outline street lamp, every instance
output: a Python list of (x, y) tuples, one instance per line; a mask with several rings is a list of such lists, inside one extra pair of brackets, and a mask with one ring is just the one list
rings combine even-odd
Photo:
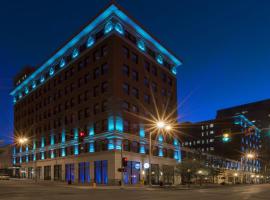
[(246, 156), (248, 159), (253, 159), (255, 157), (254, 153), (247, 153)]
[[(164, 130), (168, 133), (172, 128), (172, 126), (168, 123), (162, 120), (160, 120), (156, 122), (153, 128), (155, 129), (159, 129), (157, 130), (160, 131)], [(151, 166), (151, 160), (152, 154), (151, 150), (152, 146), (152, 135), (153, 131), (150, 131), (149, 136), (149, 183), (150, 187), (152, 184), (151, 175), (152, 175)]]
[(18, 143), (22, 146), (28, 143), (28, 138), (24, 137), (19, 137), (17, 140)]

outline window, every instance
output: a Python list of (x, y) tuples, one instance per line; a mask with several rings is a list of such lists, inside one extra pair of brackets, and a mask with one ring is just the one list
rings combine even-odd
[(80, 162), (79, 165), (79, 182), (82, 183), (90, 183), (90, 163), (88, 162)]
[(99, 60), (101, 58), (100, 53), (99, 51), (95, 51), (93, 54), (94, 60), (95, 61)]
[(129, 49), (127, 47), (123, 46), (122, 48), (124, 56), (127, 58), (129, 57)]
[(90, 97), (90, 92), (91, 91), (87, 90), (85, 92), (85, 101), (87, 101)]
[(99, 133), (101, 130), (101, 126), (100, 122), (95, 122), (94, 125), (94, 131), (95, 133)]
[(83, 94), (79, 94), (78, 99), (78, 104), (79, 104), (83, 101), (84, 97), (84, 95)]
[(165, 96), (163, 97), (167, 96), (167, 92), (166, 89), (162, 88), (161, 94), (163, 95), (161, 96)]
[(109, 69), (107, 62), (105, 65), (104, 63), (101, 67), (101, 72), (103, 75), (108, 73), (108, 69)]
[(136, 81), (138, 81), (139, 77), (138, 72), (134, 70), (132, 70), (132, 79)]
[(161, 78), (163, 82), (167, 82), (167, 77), (165, 73), (163, 72), (161, 72)]
[(149, 104), (150, 104), (150, 96), (148, 94), (144, 94), (144, 101)]
[(150, 63), (146, 61), (144, 63), (144, 69), (149, 72), (150, 70)]
[(90, 73), (86, 73), (84, 77), (85, 83), (89, 82), (91, 78), (90, 75)]
[(101, 48), (101, 52), (102, 56), (106, 56), (108, 53), (108, 46), (104, 46)]
[(65, 177), (66, 181), (69, 181), (74, 182), (74, 164), (66, 164), (65, 167)]
[(124, 120), (124, 132), (129, 132), (130, 128), (130, 122), (128, 120)]
[(105, 119), (103, 120), (102, 121), (102, 131), (107, 131), (108, 129), (108, 121), (109, 120)]
[(108, 82), (106, 81), (102, 83), (101, 88), (102, 93), (104, 93), (108, 91)]
[(95, 177), (94, 179), (97, 184), (107, 184), (108, 182), (108, 162), (107, 160), (103, 160), (101, 161), (95, 161), (94, 164), (94, 169)]
[(106, 112), (108, 109), (108, 101), (106, 100), (105, 99), (102, 103), (102, 112)]
[(78, 71), (79, 71), (85, 67), (85, 62), (84, 61), (80, 61), (78, 65)]
[(172, 79), (168, 77), (168, 83), (171, 87), (173, 83)]
[(152, 66), (151, 70), (153, 75), (157, 76), (157, 67), (156, 66)]
[(123, 65), (122, 70), (123, 74), (127, 76), (129, 76), (129, 66), (127, 65)]
[(135, 63), (137, 64), (138, 62), (138, 55), (134, 53), (132, 53), (131, 56), (131, 60)]
[(78, 113), (78, 120), (81, 120), (83, 117), (83, 110), (79, 110)]
[(149, 81), (145, 76), (144, 78), (144, 85), (147, 87), (149, 87)]
[(93, 111), (94, 115), (98, 114), (100, 110), (100, 108), (99, 103), (95, 103), (97, 104), (94, 104), (94, 107)]
[(84, 81), (84, 79), (83, 78), (79, 78), (78, 82), (78, 86), (79, 88), (83, 85)]
[(93, 90), (93, 96), (95, 97), (99, 95), (99, 86), (95, 86)]
[(84, 111), (85, 115), (85, 119), (86, 118), (90, 117), (90, 110), (88, 106), (87, 109), (86, 107)]
[(136, 105), (132, 105), (131, 110), (133, 111), (131, 112), (138, 113), (139, 111), (139, 110), (137, 106)]
[(157, 84), (154, 82), (152, 82), (152, 90), (155, 92), (157, 92)]
[(93, 78), (96, 79), (99, 77), (100, 73), (100, 72), (99, 68), (95, 68), (94, 70), (94, 74)]
[(133, 97), (139, 98), (139, 90), (137, 88), (133, 87), (132, 90), (132, 96), (135, 96)]
[(123, 110), (128, 111), (129, 111), (129, 103), (127, 101), (123, 101), (122, 106)]
[(122, 86), (123, 90), (123, 92), (127, 94), (128, 96), (129, 94), (129, 85), (126, 83), (125, 82)]

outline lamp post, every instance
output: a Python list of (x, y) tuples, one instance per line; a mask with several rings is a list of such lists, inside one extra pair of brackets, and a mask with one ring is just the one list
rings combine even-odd
[(254, 159), (255, 158), (255, 154), (251, 152), (250, 153), (246, 153), (241, 159), (241, 169), (243, 173), (243, 177), (244, 175), (245, 177), (245, 182), (247, 182), (247, 174), (245, 175), (244, 170), (245, 172), (243, 162), (243, 158), (252, 159)]
[[(152, 186), (152, 182), (151, 177), (152, 173), (151, 166), (152, 150), (152, 137), (153, 131), (150, 131), (149, 134), (149, 186)], [(172, 129), (171, 125), (168, 123), (163, 122), (165, 121), (157, 121), (154, 127), (155, 128), (159, 130), (160, 132), (160, 130), (164, 130), (168, 132)]]
[(25, 144), (26, 146), (28, 142), (28, 138), (26, 137), (21, 137), (17, 138), (17, 141), (16, 142), (20, 145), (21, 149)]

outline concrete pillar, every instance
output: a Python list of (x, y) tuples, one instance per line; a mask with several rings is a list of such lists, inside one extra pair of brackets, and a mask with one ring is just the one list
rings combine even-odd
[(79, 182), (78, 178), (79, 174), (79, 172), (78, 174), (79, 170), (78, 161), (77, 163), (74, 159), (74, 182), (77, 183)]
[(62, 167), (62, 176), (61, 174), (62, 181), (65, 181), (65, 164), (63, 164)]
[(94, 181), (95, 176), (94, 175), (94, 161), (91, 161), (90, 164), (90, 182), (93, 183)]
[(44, 166), (40, 166), (40, 180), (44, 180)]
[(54, 181), (54, 165), (51, 165), (51, 181)]

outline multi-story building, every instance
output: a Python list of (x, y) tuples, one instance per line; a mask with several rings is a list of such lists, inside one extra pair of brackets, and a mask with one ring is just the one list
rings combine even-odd
[(197, 151), (223, 157), (224, 158), (233, 160), (239, 162), (235, 167), (234, 163), (232, 166), (230, 162), (226, 162), (226, 168), (241, 169), (248, 172), (261, 172), (261, 163), (258, 156), (260, 151), (261, 145), (261, 137), (260, 130), (250, 121), (243, 115), (237, 115), (232, 117), (221, 119), (217, 119), (205, 121), (200, 122), (196, 123), (183, 124), (181, 130), (184, 134), (183, 135), (183, 146), (186, 147), (197, 150)]
[(232, 107), (223, 109), (217, 111), (217, 115), (216, 117), (217, 119), (230, 117), (236, 115), (243, 114), (259, 128), (261, 129), (261, 135), (262, 147), (259, 154), (260, 160), (262, 161), (263, 165), (263, 169), (264, 173), (268, 176), (270, 175), (270, 100), (266, 98), (266, 100), (259, 101), (246, 104), (244, 104)]
[[(28, 144), (16, 148), (13, 155), (13, 164), (20, 165), (23, 172), (28, 179), (35, 176), (39, 179), (50, 180), (63, 180), (84, 183), (96, 182), (98, 184), (114, 184), (121, 180), (121, 173), (117, 171), (121, 166), (121, 151), (123, 156), (128, 158), (128, 166), (124, 175), (124, 182), (135, 184), (142, 180), (148, 181), (149, 147), (149, 124), (148, 119), (156, 115), (156, 108), (170, 112), (177, 106), (176, 84), (176, 76), (177, 68), (181, 63), (179, 59), (144, 29), (122, 9), (114, 4), (110, 4), (79, 32), (75, 35), (54, 53), (44, 64), (40, 66), (15, 87), (11, 94), (14, 98), (14, 115), (15, 137), (23, 136), (29, 138)], [(152, 182), (156, 183), (160, 180), (171, 184), (174, 180), (174, 166), (181, 160), (180, 145), (177, 138), (165, 138), (161, 135), (155, 140), (158, 133), (154, 132), (152, 140), (152, 154), (151, 165)], [(171, 117), (176, 118), (176, 111)], [(21, 76), (16, 78), (21, 81)]]
[(216, 118), (222, 118), (231, 117), (231, 116), (243, 114), (259, 128), (261, 129), (270, 127), (270, 100), (269, 99), (265, 100), (264, 100), (236, 106), (219, 110), (218, 109)]

